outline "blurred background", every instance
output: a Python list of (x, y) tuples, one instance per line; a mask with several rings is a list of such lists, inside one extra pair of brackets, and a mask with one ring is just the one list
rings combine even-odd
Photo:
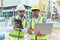
[[(10, 17), (15, 16), (17, 15), (16, 8), (17, 5), (21, 3), (23, 3), (25, 7), (25, 14), (24, 15), (28, 21), (33, 17), (31, 13), (31, 9), (30, 11), (32, 5), (34, 4), (38, 4), (40, 7), (40, 9), (41, 13), (40, 11), (41, 16), (43, 16), (46, 20), (49, 19), (53, 19), (53, 21), (52, 22), (54, 27), (60, 28), (60, 0), (0, 0), (0, 34), (6, 34), (5, 31), (4, 31), (7, 25), (7, 23)], [(58, 34), (57, 36), (59, 37)], [(59, 32), (59, 31), (58, 30), (58, 32)]]

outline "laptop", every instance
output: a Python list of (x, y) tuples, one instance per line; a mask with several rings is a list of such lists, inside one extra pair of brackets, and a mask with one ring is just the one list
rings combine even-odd
[(35, 24), (34, 33), (36, 33), (38, 31), (43, 35), (51, 34), (53, 26), (53, 24), (43, 24), (37, 23)]

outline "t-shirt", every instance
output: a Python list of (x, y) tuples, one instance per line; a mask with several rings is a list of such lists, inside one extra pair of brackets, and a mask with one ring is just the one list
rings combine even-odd
[(38, 23), (39, 22), (39, 18), (36, 18), (35, 21), (35, 23)]

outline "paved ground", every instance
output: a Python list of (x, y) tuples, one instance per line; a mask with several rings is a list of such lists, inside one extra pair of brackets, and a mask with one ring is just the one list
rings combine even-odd
[(55, 30), (51, 33), (53, 34), (48, 35), (48, 36), (47, 40), (60, 40), (60, 30)]

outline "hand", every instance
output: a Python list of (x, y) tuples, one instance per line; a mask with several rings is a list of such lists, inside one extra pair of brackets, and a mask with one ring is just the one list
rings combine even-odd
[(28, 30), (29, 34), (32, 34), (32, 28), (28, 27)]
[(20, 24), (18, 22), (14, 22), (14, 29), (20, 26)]
[(34, 34), (37, 36), (44, 36), (39, 32), (41, 31), (39, 31)]

